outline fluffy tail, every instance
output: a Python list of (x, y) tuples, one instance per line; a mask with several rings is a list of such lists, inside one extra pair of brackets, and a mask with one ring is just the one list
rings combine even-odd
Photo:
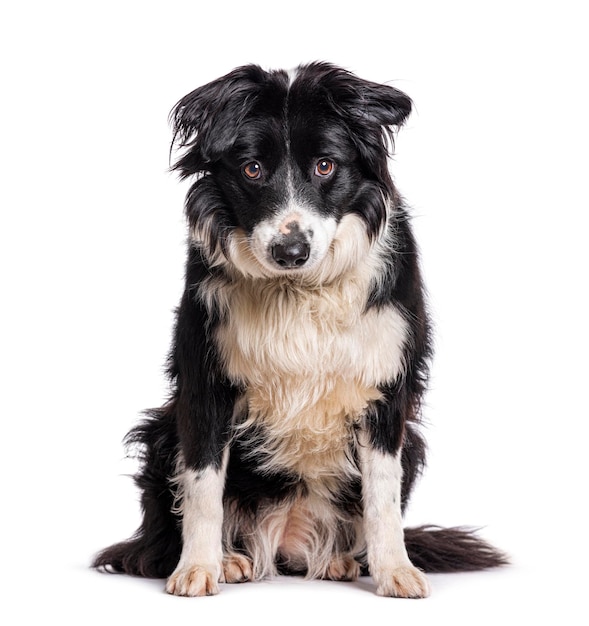
[(118, 543), (103, 550), (94, 559), (93, 566), (109, 572), (118, 572), (150, 578), (165, 578), (171, 574), (180, 558), (181, 548), (181, 535), (178, 518), (173, 512), (174, 497), (170, 484), (170, 478), (174, 473), (177, 451), (177, 447), (172, 404), (160, 409), (149, 411), (149, 418), (130, 432), (126, 439), (126, 444), (139, 446), (142, 469), (135, 478), (135, 482), (142, 492), (141, 501), (143, 512), (143, 520), (141, 526), (129, 540)]
[(445, 528), (430, 525), (405, 529), (405, 542), (409, 558), (415, 566), (427, 573), (444, 573), (482, 570), (508, 564), (507, 556), (477, 536), (475, 530), (461, 527)]

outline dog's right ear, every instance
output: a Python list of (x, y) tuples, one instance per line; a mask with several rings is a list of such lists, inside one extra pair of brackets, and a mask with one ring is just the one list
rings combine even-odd
[(170, 120), (173, 130), (173, 139), (171, 149), (185, 149), (181, 157), (172, 165), (172, 169), (179, 172), (182, 178), (205, 171), (226, 151), (234, 144), (241, 122), (250, 110), (267, 74), (257, 65), (248, 65), (236, 69), (224, 76), (193, 91), (185, 96), (175, 105), (170, 114)]

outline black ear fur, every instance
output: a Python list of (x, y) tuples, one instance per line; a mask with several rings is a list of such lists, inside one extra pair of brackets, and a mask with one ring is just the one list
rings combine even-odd
[(362, 79), (344, 69), (325, 63), (312, 64), (317, 70), (317, 80), (325, 89), (332, 105), (339, 114), (362, 158), (370, 170), (376, 174), (379, 180), (387, 185), (390, 180), (386, 158), (393, 148), (394, 131), (402, 125), (411, 112), (412, 100), (401, 91), (389, 85), (376, 83)]
[(402, 125), (411, 112), (412, 106), (411, 100), (407, 95), (391, 86), (363, 80), (351, 75), (349, 79), (350, 88), (347, 97), (339, 101), (349, 116), (351, 136), (364, 160), (380, 181), (389, 187), (390, 183), (390, 177), (387, 158), (394, 148), (394, 131)]
[(412, 101), (406, 94), (389, 85), (376, 83), (362, 79), (350, 73), (341, 71), (345, 75), (341, 77), (344, 83), (340, 88), (338, 100), (342, 108), (359, 121), (369, 124), (374, 124), (385, 128), (400, 127), (411, 112)]
[[(173, 164), (172, 169), (179, 171), (182, 178), (205, 171), (234, 144), (241, 124), (251, 110), (269, 77), (268, 73), (256, 65), (248, 65), (236, 69), (228, 74), (189, 93), (176, 104), (170, 115), (174, 136), (172, 148), (186, 148), (184, 154)], [(379, 180), (388, 186), (389, 179), (386, 157), (393, 144), (393, 130), (401, 126), (411, 111), (411, 99), (402, 92), (390, 86), (366, 81), (343, 69), (321, 62), (301, 67), (307, 85), (324, 91), (333, 107), (339, 114), (368, 169), (376, 174)]]
[(175, 105), (170, 114), (174, 137), (172, 148), (187, 148), (186, 152), (173, 164), (172, 169), (179, 171), (182, 178), (207, 170), (209, 166), (233, 145), (241, 122), (251, 109), (265, 79), (266, 74), (258, 65), (248, 65), (236, 69), (224, 76), (193, 91), (185, 96)]

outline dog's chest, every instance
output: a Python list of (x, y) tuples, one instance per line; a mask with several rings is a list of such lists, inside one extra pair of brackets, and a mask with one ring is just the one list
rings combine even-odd
[(367, 293), (356, 285), (342, 284), (313, 291), (294, 288), (287, 285), (255, 289), (245, 284), (232, 290), (228, 298), (227, 317), (218, 329), (217, 340), (226, 373), (232, 381), (244, 387), (248, 411), (244, 428), (251, 426), (261, 427), (266, 437), (263, 444), (268, 462), (310, 477), (327, 473), (340, 474), (350, 462), (349, 453), (353, 424), (358, 421), (369, 403), (380, 397), (379, 385), (394, 379), (402, 367), (403, 350), (407, 337), (407, 323), (394, 307), (363, 311)]

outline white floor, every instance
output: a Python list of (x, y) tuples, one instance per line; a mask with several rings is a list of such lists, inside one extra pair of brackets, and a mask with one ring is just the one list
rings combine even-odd
[[(6, 623), (15, 624), (43, 623), (47, 619), (59, 619), (60, 624), (110, 624), (119, 625), (202, 624), (204, 620), (219, 620), (225, 624), (234, 620), (241, 624), (259, 626), (283, 624), (373, 624), (388, 623), (417, 625), (442, 624), (464, 625), (483, 624), (519, 624), (557, 623), (569, 626), (587, 624), (587, 610), (581, 601), (580, 579), (568, 582), (559, 577), (563, 572), (532, 570), (516, 566), (504, 570), (471, 574), (431, 576), (432, 596), (424, 600), (402, 600), (376, 597), (373, 592), (371, 578), (364, 578), (354, 584), (284, 578), (266, 582), (223, 586), (219, 596), (202, 598), (180, 598), (167, 595), (163, 590), (163, 582), (100, 574), (80, 566), (65, 569), (48, 566), (35, 571), (34, 581), (18, 580), (17, 589), (5, 587), (5, 594), (10, 592), (9, 606), (17, 619)], [(14, 603), (14, 592), (20, 600)]]

